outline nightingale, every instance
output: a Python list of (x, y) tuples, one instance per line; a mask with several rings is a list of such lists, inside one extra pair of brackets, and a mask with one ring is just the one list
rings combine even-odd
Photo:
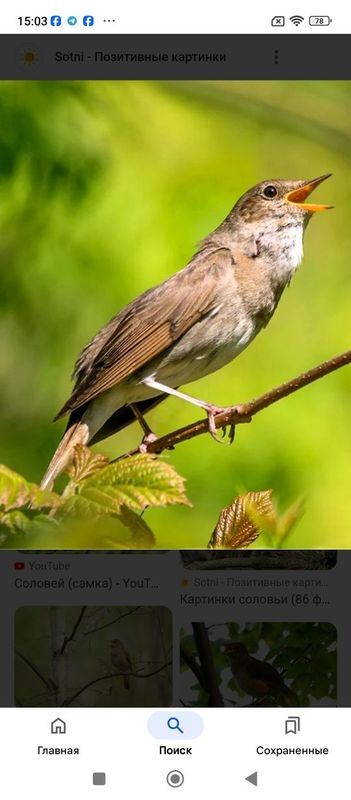
[(291, 690), (287, 687), (282, 678), (274, 666), (267, 662), (255, 658), (249, 654), (245, 646), (239, 642), (230, 642), (225, 647), (225, 654), (229, 656), (231, 669), (233, 675), (239, 688), (249, 695), (253, 698), (259, 698), (272, 697), (276, 699), (281, 706), (294, 706), (294, 696)]
[[(111, 663), (114, 668), (120, 673), (132, 673), (132, 665), (131, 660), (129, 654), (121, 640), (115, 639), (111, 641)], [(130, 685), (129, 679), (126, 675), (123, 679), (123, 684), (125, 689), (129, 691)]]
[(67, 429), (49, 465), (41, 484), (42, 488), (51, 488), (57, 476), (70, 464), (77, 444), (93, 444), (113, 434), (137, 418), (147, 438), (153, 436), (143, 414), (171, 394), (202, 408), (207, 413), (209, 431), (216, 437), (214, 416), (224, 409), (179, 391), (178, 387), (201, 378), (219, 369), (238, 356), (270, 321), (285, 287), (289, 284), (303, 257), (303, 240), (306, 227), (313, 213), (332, 207), (306, 202), (311, 192), (331, 175), (327, 174), (311, 180), (266, 180), (256, 185), (241, 197), (222, 223), (200, 243), (198, 250), (186, 267), (133, 300), (105, 325), (83, 349), (76, 362), (73, 376), (75, 384), (71, 395), (55, 419), (69, 415)]

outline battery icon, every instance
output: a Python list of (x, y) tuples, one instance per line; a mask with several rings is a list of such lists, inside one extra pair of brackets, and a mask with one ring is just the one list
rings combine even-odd
[(310, 16), (309, 19), (309, 25), (312, 26), (328, 26), (332, 23), (332, 19), (328, 16), (324, 15), (320, 16)]

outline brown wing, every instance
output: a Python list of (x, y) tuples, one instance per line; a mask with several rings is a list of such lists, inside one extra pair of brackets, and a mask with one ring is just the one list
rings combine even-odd
[(126, 379), (164, 351), (218, 304), (217, 291), (219, 274), (228, 272), (234, 262), (230, 253), (226, 248), (213, 249), (201, 251), (186, 268), (163, 283), (142, 295), (130, 304), (112, 320), (108, 324), (86, 347), (77, 361), (75, 373), (76, 384), (70, 398), (56, 417), (57, 419), (74, 410)]
[(267, 686), (277, 690), (283, 691), (287, 688), (281, 676), (273, 665), (268, 662), (262, 661), (251, 657), (248, 665), (248, 672), (258, 680), (266, 682)]

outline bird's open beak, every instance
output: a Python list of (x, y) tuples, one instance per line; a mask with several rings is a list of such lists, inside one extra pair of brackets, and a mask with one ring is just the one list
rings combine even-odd
[(309, 212), (313, 213), (317, 211), (327, 210), (334, 207), (330, 205), (315, 204), (305, 203), (306, 198), (324, 181), (331, 176), (331, 172), (315, 179), (311, 181), (307, 181), (298, 188), (287, 193), (284, 198), (287, 202), (291, 203)]

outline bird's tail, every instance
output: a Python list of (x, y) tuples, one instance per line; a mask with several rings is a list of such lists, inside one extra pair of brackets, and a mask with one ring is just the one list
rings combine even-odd
[(58, 446), (43, 478), (40, 485), (42, 489), (51, 490), (56, 479), (72, 461), (75, 446), (78, 444), (87, 444), (89, 437), (89, 428), (87, 424), (78, 422), (69, 426)]
[(123, 682), (124, 684), (124, 688), (127, 690), (129, 690), (130, 686), (129, 678), (125, 677)]

